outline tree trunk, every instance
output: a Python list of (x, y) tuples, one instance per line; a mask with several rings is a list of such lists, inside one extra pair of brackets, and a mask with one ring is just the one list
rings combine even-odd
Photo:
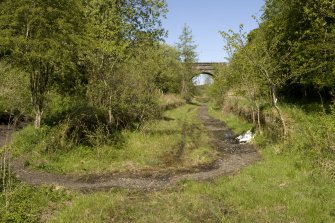
[(272, 97), (273, 105), (275, 108), (278, 114), (282, 125), (283, 131), (284, 138), (287, 134), (287, 131), (286, 124), (284, 119), (280, 108), (277, 103), (278, 101), (277, 97), (276, 96), (275, 88), (273, 86), (271, 89), (272, 92), (271, 93)]
[(320, 100), (323, 113), (325, 113), (326, 112), (323, 99), (321, 94), (319, 89), (318, 92), (318, 93)]
[(261, 128), (260, 115), (260, 107), (258, 103), (256, 103), (257, 111), (257, 120), (258, 128), (261, 132)]
[(108, 110), (109, 122), (110, 125), (112, 122), (112, 112), (110, 107)]
[(109, 100), (109, 106), (108, 110), (109, 124), (112, 124), (113, 120), (112, 107), (112, 98), (110, 95)]
[(35, 128), (40, 128), (41, 124), (41, 120), (43, 112), (40, 108), (37, 108), (35, 111), (35, 119), (34, 124)]
[(254, 106), (252, 109), (252, 118), (253, 126), (256, 122), (256, 116)]

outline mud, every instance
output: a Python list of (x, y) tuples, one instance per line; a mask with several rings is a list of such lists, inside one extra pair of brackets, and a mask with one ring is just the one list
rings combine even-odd
[[(107, 190), (114, 187), (123, 188), (145, 190), (152, 190), (168, 188), (183, 180), (195, 180), (200, 181), (211, 180), (221, 176), (232, 174), (237, 172), (248, 165), (260, 160), (260, 156), (256, 149), (251, 145), (247, 144), (238, 144), (232, 131), (222, 122), (209, 116), (208, 111), (206, 106), (200, 106), (198, 111), (201, 120), (212, 138), (212, 144), (218, 151), (219, 157), (216, 161), (209, 165), (194, 167), (194, 169), (175, 172), (164, 171), (162, 172), (154, 172), (134, 174), (93, 174), (83, 175), (59, 174), (49, 173), (39, 170), (34, 170), (24, 166), (24, 158), (14, 161), (11, 166), (16, 178), (30, 185), (53, 185), (57, 187), (80, 190), (86, 192), (101, 190)], [(0, 145), (3, 138), (1, 135), (0, 141)]]

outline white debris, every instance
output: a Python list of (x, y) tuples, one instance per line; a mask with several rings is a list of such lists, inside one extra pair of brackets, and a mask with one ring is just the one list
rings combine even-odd
[(254, 138), (254, 134), (250, 131), (252, 130), (248, 130), (247, 132), (237, 137), (236, 139), (239, 140), (239, 143), (248, 143)]

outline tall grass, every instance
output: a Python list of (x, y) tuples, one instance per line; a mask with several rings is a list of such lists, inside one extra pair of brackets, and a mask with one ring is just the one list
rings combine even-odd
[(291, 105), (284, 108), (290, 119), (290, 132), (289, 137), (285, 140), (280, 149), (285, 152), (294, 150), (313, 158), (315, 164), (322, 167), (322, 169), (335, 180), (335, 112), (325, 113), (324, 111), (316, 109), (312, 112), (304, 110), (300, 107)]
[[(62, 189), (58, 190), (52, 187), (32, 187), (19, 182), (12, 178), (13, 184), (9, 196), (6, 201), (5, 194), (0, 189), (0, 222), (15, 222), (19, 223), (24, 222), (30, 223), (37, 222), (43, 222), (53, 214), (54, 214), (55, 210), (63, 208), (67, 202), (68, 202), (72, 199), (73, 195)], [(7, 201), (8, 203), (6, 206)]]
[(149, 122), (137, 131), (123, 130), (121, 139), (115, 144), (101, 144), (93, 147), (82, 145), (71, 147), (71, 149), (52, 149), (59, 146), (60, 141), (49, 140), (55, 137), (55, 129), (45, 128), (36, 130), (32, 127), (28, 127), (17, 134), (14, 138), (13, 146), (18, 155), (24, 155), (28, 157), (28, 164), (35, 168), (43, 169), (50, 172), (73, 173), (125, 172), (138, 172), (148, 170), (173, 168), (171, 169), (187, 168), (191, 168), (196, 165), (210, 163), (216, 156), (216, 152), (209, 144), (210, 140), (200, 121), (197, 117), (197, 107), (193, 105), (187, 105), (171, 110), (164, 113), (164, 117), (160, 120)]

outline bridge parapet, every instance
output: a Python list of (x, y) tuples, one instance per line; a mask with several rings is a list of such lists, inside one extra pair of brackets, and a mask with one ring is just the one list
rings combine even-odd
[(193, 68), (194, 72), (202, 73), (206, 73), (211, 75), (214, 76), (214, 74), (213, 74), (215, 66), (224, 66), (227, 64), (224, 62), (198, 62), (200, 63), (195, 63), (193, 64)]

